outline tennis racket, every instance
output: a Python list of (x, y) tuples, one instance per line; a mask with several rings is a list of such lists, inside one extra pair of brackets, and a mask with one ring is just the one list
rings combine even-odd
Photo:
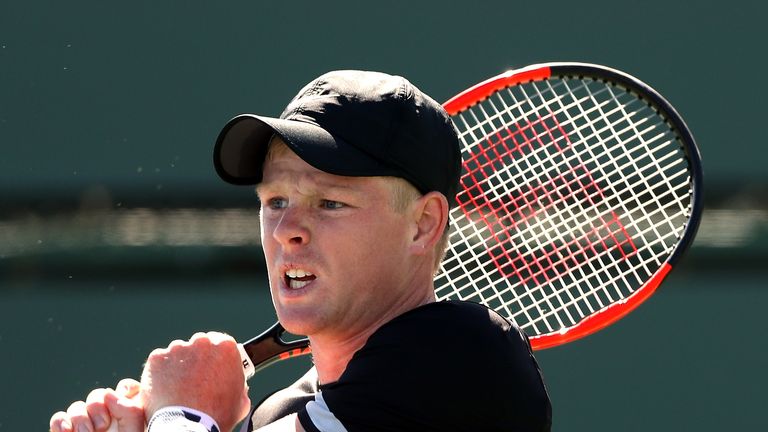
[[(473, 86), (443, 104), (460, 132), (463, 166), (456, 206), (450, 212), (451, 231), (449, 249), (435, 280), (436, 298), (468, 300), (484, 304), (517, 324), (529, 335), (534, 350), (556, 346), (587, 336), (622, 318), (651, 296), (693, 240), (702, 212), (702, 174), (699, 153), (690, 131), (678, 113), (658, 92), (634, 77), (614, 69), (585, 63), (546, 63), (510, 71)], [(286, 341), (280, 323), (240, 346), (247, 377), (275, 362), (311, 352), (307, 339)]]

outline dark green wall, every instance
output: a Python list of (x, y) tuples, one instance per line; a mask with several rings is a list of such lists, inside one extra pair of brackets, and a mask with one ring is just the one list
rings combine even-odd
[[(554, 406), (555, 431), (706, 431), (763, 430), (766, 424), (764, 418), (767, 344), (764, 308), (768, 301), (765, 273), (743, 274), (738, 277), (683, 269), (673, 274), (657, 295), (626, 318), (603, 331), (571, 344), (537, 352)], [(0, 431), (44, 430), (53, 411), (66, 408), (71, 401), (85, 397), (90, 389), (112, 385), (122, 376), (138, 377), (147, 352), (176, 338), (187, 338), (197, 330), (224, 330), (244, 340), (273, 322), (274, 314), (261, 276), (252, 278), (186, 281), (143, 281), (109, 278), (97, 282), (68, 279), (31, 283), (25, 291), (0, 292), (0, 419)], [(297, 378), (309, 362), (305, 359), (296, 359), (261, 372), (249, 382), (253, 400)]]
[[(662, 92), (686, 118), (700, 145), (705, 166), (708, 207), (768, 208), (768, 150), (763, 126), (768, 96), (760, 74), (767, 69), (765, 20), (768, 3), (750, 0), (679, 2), (669, 0), (529, 1), (237, 1), (78, 1), (0, 0), (0, 242), (5, 221), (25, 215), (44, 222), (65, 212), (94, 190), (110, 194), (114, 207), (222, 207), (242, 199), (243, 191), (218, 182), (210, 164), (212, 143), (223, 122), (242, 111), (278, 115), (286, 101), (306, 82), (329, 69), (352, 68), (380, 70), (404, 75), (439, 100), (445, 100), (467, 86), (511, 68), (544, 61), (567, 60), (602, 63), (636, 75)], [(274, 320), (254, 248), (178, 248), (46, 249), (44, 244), (23, 256), (0, 256), (0, 431), (46, 430), (49, 415), (96, 386), (113, 385), (117, 377), (138, 375), (150, 349), (202, 329), (221, 329), (245, 340)], [(768, 301), (765, 243), (755, 249), (742, 249), (737, 242), (717, 253), (695, 249), (655, 297), (630, 316), (595, 336), (538, 354), (554, 402), (556, 431), (753, 430), (764, 428), (766, 335), (763, 307)], [(259, 374), (251, 384), (254, 397), (289, 381), (308, 363), (300, 360)], [(234, 256), (240, 264), (232, 274), (221, 264)], [(252, 270), (242, 266), (244, 255), (255, 262)]]
[(0, 187), (14, 192), (31, 188), (80, 188), (93, 182), (158, 194), (157, 184), (173, 189), (185, 185), (229, 191), (214, 185), (209, 163), (211, 142), (223, 122), (242, 111), (278, 114), (284, 104), (302, 85), (323, 71), (341, 68), (365, 68), (403, 74), (439, 100), (445, 100), (467, 86), (508, 69), (542, 61), (573, 60), (602, 63), (628, 71), (661, 90), (686, 118), (700, 142), (710, 182), (768, 181), (766, 135), (759, 126), (766, 114), (767, 87), (759, 84), (760, 73), (766, 69), (764, 17), (768, 6), (756, 0), (675, 2), (665, 0), (533, 1), (297, 1), (286, 2), (244, 1), (8, 1), (0, 6)]

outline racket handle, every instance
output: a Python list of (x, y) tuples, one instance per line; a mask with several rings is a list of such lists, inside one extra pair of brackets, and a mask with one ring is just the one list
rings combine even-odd
[[(241, 356), (242, 364), (246, 380), (250, 379), (255, 373), (255, 366), (246, 352), (242, 344), (237, 344), (237, 347)], [(111, 430), (107, 432), (112, 432)]]

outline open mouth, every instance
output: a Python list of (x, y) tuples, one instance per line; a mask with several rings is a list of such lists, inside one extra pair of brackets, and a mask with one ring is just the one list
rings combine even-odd
[(285, 285), (291, 289), (298, 289), (302, 288), (311, 282), (316, 279), (316, 276), (309, 272), (302, 269), (288, 269), (284, 275)]

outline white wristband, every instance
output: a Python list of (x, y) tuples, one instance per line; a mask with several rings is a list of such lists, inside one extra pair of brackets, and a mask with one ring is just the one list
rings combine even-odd
[(180, 406), (169, 406), (160, 409), (153, 414), (148, 424), (147, 432), (162, 432), (166, 430), (170, 431), (171, 429), (163, 426), (174, 426), (173, 430), (178, 431), (178, 426), (183, 424), (186, 428), (185, 431), (194, 432), (220, 432), (218, 425), (214, 419), (205, 413), (191, 408)]

